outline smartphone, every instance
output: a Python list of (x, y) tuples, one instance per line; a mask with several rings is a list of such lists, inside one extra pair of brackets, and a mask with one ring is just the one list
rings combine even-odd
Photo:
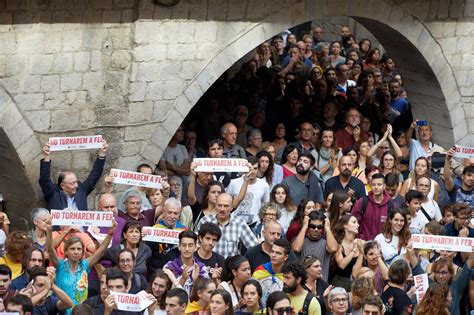
[(417, 126), (427, 126), (428, 124), (428, 122), (424, 120), (418, 120), (417, 122)]

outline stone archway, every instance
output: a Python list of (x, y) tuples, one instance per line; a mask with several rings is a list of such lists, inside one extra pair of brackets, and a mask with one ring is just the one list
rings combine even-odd
[(31, 209), (37, 206), (37, 202), (40, 198), (40, 194), (39, 187), (35, 190), (31, 184), (37, 182), (39, 174), (38, 156), (41, 154), (41, 146), (34, 133), (10, 96), (4, 88), (0, 86), (0, 162), (0, 191), (3, 195), (7, 203), (7, 208), (12, 219), (12, 225), (20, 228), (26, 228), (24, 219), (20, 219), (20, 217), (29, 218)]
[(469, 132), (456, 78), (440, 46), (424, 24), (400, 6), (393, 5), (387, 1), (369, 1), (362, 7), (358, 1), (314, 1), (308, 0), (295, 4), (267, 17), (237, 36), (207, 61), (206, 65), (192, 78), (177, 98), (160, 127), (155, 131), (142, 152), (144, 158), (153, 161), (154, 153), (162, 151), (181, 122), (205, 92), (220, 76), (223, 72), (260, 43), (284, 30), (308, 21), (327, 17), (348, 16), (360, 23), (376, 37), (384, 47), (399, 63), (401, 72), (405, 73), (406, 87), (413, 105), (414, 116), (428, 121), (433, 125), (436, 141), (445, 146), (451, 145), (455, 142), (469, 144)]

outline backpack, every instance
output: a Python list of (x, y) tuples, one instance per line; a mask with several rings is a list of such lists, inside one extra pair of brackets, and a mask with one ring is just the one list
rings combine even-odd
[[(360, 211), (361, 219), (362, 219), (366, 211), (368, 204), (369, 201), (368, 196), (363, 196), (362, 199), (362, 206)], [(390, 197), (388, 204), (388, 213), (390, 213), (393, 209), (393, 201)]]
[(303, 305), (302, 312), (298, 312), (298, 315), (308, 315), (309, 313), (309, 307), (312, 300), (314, 296), (313, 295), (311, 292), (308, 292), (305, 298)]

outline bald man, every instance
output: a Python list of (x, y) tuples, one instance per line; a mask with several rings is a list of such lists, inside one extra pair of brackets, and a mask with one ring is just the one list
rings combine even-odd
[[(126, 222), (126, 220), (118, 216), (118, 211), (116, 198), (111, 194), (103, 194), (100, 198), (98, 204), (98, 211), (108, 211), (113, 212), (115, 220), (116, 220), (117, 224), (112, 240), (112, 246), (116, 245), (121, 243), (121, 236), (123, 228)], [(109, 228), (105, 227), (99, 227), (99, 232), (102, 234), (106, 234)]]

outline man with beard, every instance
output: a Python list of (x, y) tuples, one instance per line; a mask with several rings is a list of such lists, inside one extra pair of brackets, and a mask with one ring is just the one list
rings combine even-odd
[(372, 176), (371, 184), (372, 190), (368, 195), (358, 199), (355, 204), (352, 210), (352, 214), (356, 217), (360, 225), (359, 232), (360, 238), (367, 241), (372, 240), (380, 233), (385, 222), (388, 218), (388, 214), (393, 208), (393, 202), (389, 195), (385, 191), (385, 177), (379, 173)]
[(319, 210), (322, 202), (324, 201), (323, 194), (316, 176), (311, 170), (313, 169), (315, 163), (315, 159), (311, 153), (300, 153), (296, 166), (297, 174), (286, 177), (282, 182), (282, 184), (288, 187), (290, 192), (289, 194), (292, 201), (297, 206), (303, 199), (308, 198), (312, 200), (316, 203), (316, 209)]
[(354, 168), (354, 164), (349, 156), (344, 156), (340, 158), (338, 167), (340, 172), (341, 173), (337, 176), (332, 177), (326, 181), (325, 186), (325, 192), (326, 196), (333, 192), (337, 190), (345, 190), (350, 194), (352, 198), (358, 199), (366, 195), (365, 191), (365, 187), (363, 183), (358, 179), (351, 174)]
[[(331, 230), (329, 221), (321, 211), (313, 211), (303, 219), (303, 226), (292, 244), (292, 247), (295, 252), (299, 254), (299, 257), (303, 258), (310, 256), (318, 257), (321, 263), (323, 279), (328, 282), (330, 257), (338, 250), (338, 244)], [(327, 233), (323, 238), (324, 231)]]
[(321, 313), (321, 306), (317, 300), (309, 291), (305, 289), (304, 285), (307, 279), (307, 273), (304, 266), (298, 262), (291, 262), (284, 265), (282, 269), (283, 277), (283, 291), (288, 294), (288, 298), (289, 298), (295, 314), (320, 315)]

